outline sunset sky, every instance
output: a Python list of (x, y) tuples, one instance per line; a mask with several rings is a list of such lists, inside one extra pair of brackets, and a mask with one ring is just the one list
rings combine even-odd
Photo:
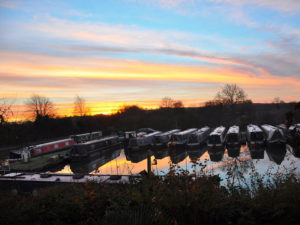
[(146, 108), (157, 107), (163, 97), (168, 96), (177, 100), (182, 100), (185, 106), (197, 106), (214, 97), (217, 91), (226, 83), (236, 83), (245, 90), (249, 98), (256, 102), (270, 102), (277, 96), (286, 101), (299, 101), (300, 97), (300, 0), (294, 0), (88, 0), (82, 1), (72, 0), (68, 1), (52, 0), (0, 0), (0, 97), (13, 98), (16, 109), (23, 110), (22, 104), (33, 94), (39, 94), (48, 97), (56, 104), (60, 114), (69, 115), (72, 111), (72, 103), (77, 95), (84, 97), (91, 108), (93, 114), (110, 112), (125, 104), (138, 104)]

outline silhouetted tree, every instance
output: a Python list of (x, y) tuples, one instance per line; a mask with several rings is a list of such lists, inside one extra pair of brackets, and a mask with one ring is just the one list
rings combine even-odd
[(281, 97), (276, 97), (274, 98), (272, 103), (279, 104), (280, 103), (284, 103), (284, 101), (279, 98)]
[(180, 101), (176, 101), (173, 103), (173, 107), (176, 108), (183, 108), (184, 106), (182, 102), (183, 101), (178, 100)]
[(40, 120), (38, 119), (53, 117), (55, 109), (53, 104), (49, 98), (34, 94), (31, 97), (26, 103), (28, 110), (29, 114), (30, 112), (32, 116), (35, 120)]
[(163, 108), (172, 108), (174, 103), (174, 100), (172, 98), (168, 97), (164, 97), (161, 102), (161, 103), (160, 107)]
[(244, 90), (236, 85), (237, 84), (225, 84), (225, 85), (217, 94), (215, 98), (215, 100), (222, 102), (224, 104), (232, 105), (233, 104), (241, 103), (245, 101), (247, 96)]
[(74, 108), (73, 112), (74, 116), (86, 116), (91, 114), (91, 110), (90, 108), (86, 106), (86, 102), (84, 98), (79, 96), (78, 95), (75, 99), (74, 104)]
[(0, 99), (0, 125), (2, 125), (6, 122), (8, 121), (9, 117), (13, 115), (12, 106), (12, 101), (11, 101), (8, 99), (3, 97), (1, 98)]

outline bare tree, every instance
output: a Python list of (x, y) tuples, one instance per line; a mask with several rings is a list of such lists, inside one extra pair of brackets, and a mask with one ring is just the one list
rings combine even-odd
[(225, 84), (225, 85), (217, 94), (215, 98), (215, 100), (223, 103), (224, 104), (232, 105), (233, 104), (241, 103), (245, 101), (247, 96), (244, 90), (236, 85), (237, 84)]
[(90, 115), (91, 111), (91, 109), (90, 108), (86, 106), (86, 102), (84, 98), (79, 96), (78, 95), (75, 99), (74, 104), (74, 110), (73, 112), (74, 116), (83, 116)]
[(172, 98), (168, 97), (164, 97), (161, 102), (161, 103), (160, 107), (163, 108), (172, 108), (173, 106), (174, 100)]
[(49, 98), (34, 94), (31, 97), (26, 103), (28, 110), (31, 114), (34, 119), (36, 120), (40, 118), (46, 118), (53, 117), (54, 115), (54, 110), (55, 112), (54, 106), (52, 102)]
[(279, 98), (281, 97), (276, 97), (274, 98), (272, 103), (279, 104), (280, 103), (284, 103), (284, 101)]
[(0, 98), (0, 125), (2, 125), (9, 120), (9, 119), (13, 114), (12, 108), (13, 102), (14, 101), (12, 101), (7, 98), (4, 97)]
[(178, 100), (178, 101), (173, 102), (173, 107), (176, 108), (183, 108), (184, 106), (182, 102), (183, 101)]

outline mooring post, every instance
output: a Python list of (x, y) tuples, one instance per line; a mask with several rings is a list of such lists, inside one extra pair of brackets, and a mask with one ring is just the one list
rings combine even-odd
[(151, 172), (151, 156), (150, 151), (148, 148), (147, 155), (147, 170), (149, 176)]

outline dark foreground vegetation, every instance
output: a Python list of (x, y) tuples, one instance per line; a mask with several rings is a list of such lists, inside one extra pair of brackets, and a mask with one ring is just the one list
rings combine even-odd
[(38, 190), (37, 194), (23, 194), (1, 193), (0, 204), (0, 218), (1, 224), (29, 224), (33, 225), (42, 224), (68, 224), (72, 225), (99, 224), (133, 225), (138, 224), (186, 225), (199, 224), (285, 224), (300, 224), (299, 218), (300, 200), (300, 180), (292, 172), (283, 176), (279, 175), (274, 179), (266, 180), (253, 173), (250, 179), (249, 185), (230, 185), (231, 176), (230, 172), (226, 186), (220, 185), (220, 178), (216, 176), (209, 176), (205, 175), (195, 178), (183, 172), (177, 174), (175, 170), (171, 170), (164, 179), (152, 176), (143, 176), (138, 183), (133, 180), (131, 184), (117, 185), (88, 183), (80, 184), (60, 185), (45, 189)]
[(4, 147), (18, 145), (21, 147), (40, 141), (64, 137), (74, 134), (98, 130), (102, 130), (104, 134), (128, 130), (135, 130), (142, 127), (151, 127), (155, 129), (164, 131), (170, 129), (178, 128), (182, 129), (194, 127), (202, 127), (207, 125), (213, 127), (221, 125), (229, 127), (234, 124), (239, 125), (243, 130), (248, 123), (261, 124), (269, 124), (276, 125), (284, 123), (288, 120), (292, 122), (300, 122), (300, 116), (299, 103), (253, 104), (248, 101), (243, 103), (228, 105), (224, 104), (208, 105), (204, 107), (190, 108), (179, 107), (175, 108), (164, 107), (154, 110), (146, 110), (142, 109), (137, 106), (127, 106), (121, 109), (116, 114), (110, 115), (83, 116), (65, 117), (38, 117), (33, 121), (29, 121), (21, 123), (4, 123), (0, 128), (0, 135), (1, 139), (0, 146)]

